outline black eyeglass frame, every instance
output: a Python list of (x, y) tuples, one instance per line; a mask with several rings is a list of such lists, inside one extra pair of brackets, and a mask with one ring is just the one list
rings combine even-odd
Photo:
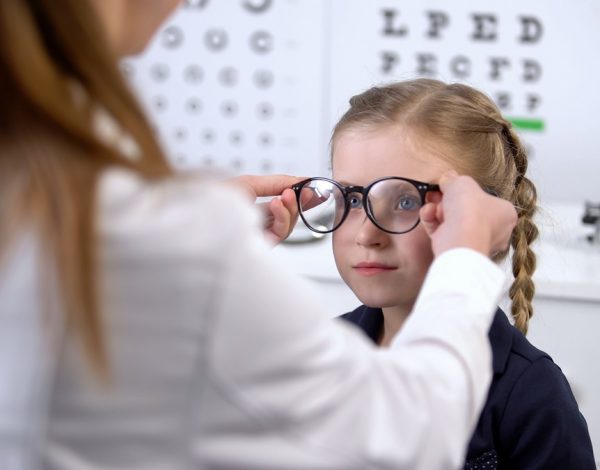
[[(291, 188), (295, 193), (299, 214), (307, 228), (317, 233), (326, 234), (334, 231), (341, 226), (347, 217), (350, 210), (349, 195), (353, 193), (360, 193), (362, 196), (362, 206), (370, 221), (379, 229), (387, 233), (394, 234), (403, 234), (411, 231), (421, 222), (419, 217), (414, 225), (408, 229), (400, 232), (387, 230), (379, 225), (376, 221), (368, 202), (368, 193), (374, 185), (382, 181), (391, 180), (399, 180), (407, 182), (413, 185), (418, 191), (421, 197), (421, 204), (424, 205), (427, 192), (440, 192), (439, 184), (427, 183), (407, 178), (394, 176), (390, 176), (377, 179), (366, 186), (344, 186), (336, 181), (325, 177), (314, 177), (306, 179), (295, 184)], [(316, 229), (309, 224), (305, 218), (301, 206), (301, 194), (303, 187), (313, 181), (326, 181), (336, 186), (342, 193), (344, 197), (344, 213), (337, 225), (329, 230), (320, 230)]]

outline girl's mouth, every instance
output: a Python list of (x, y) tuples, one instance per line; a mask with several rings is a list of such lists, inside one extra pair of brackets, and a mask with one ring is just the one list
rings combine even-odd
[(357, 272), (362, 275), (369, 276), (380, 274), (387, 273), (397, 270), (397, 267), (383, 264), (382, 263), (366, 262), (361, 262), (352, 267)]

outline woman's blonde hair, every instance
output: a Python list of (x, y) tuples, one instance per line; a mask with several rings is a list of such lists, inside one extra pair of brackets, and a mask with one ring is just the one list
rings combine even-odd
[[(360, 128), (370, 129), (401, 124), (433, 146), (437, 145), (444, 149), (444, 157), (460, 173), (472, 176), (486, 190), (513, 203), (518, 213), (518, 221), (512, 235), (511, 244), (513, 248), (512, 265), (514, 280), (509, 292), (512, 303), (511, 312), (517, 328), (526, 334), (529, 320), (533, 314), (532, 301), (534, 290), (532, 275), (536, 266), (536, 257), (530, 246), (538, 235), (538, 230), (532, 219), (537, 207), (537, 198), (535, 186), (526, 176), (528, 161), (527, 153), (518, 136), (490, 98), (473, 88), (462, 84), (447, 84), (440, 81), (428, 79), (416, 79), (372, 88), (350, 99), (350, 107), (335, 126), (331, 139), (333, 156), (336, 139), (345, 130)], [(493, 257), (497, 262), (507, 255), (508, 251)]]
[[(97, 14), (89, 0), (1, 0), (0, 6), (0, 189), (2, 227), (0, 231), (0, 254), (6, 254), (10, 242), (20, 230), (32, 228), (39, 234), (46, 253), (53, 253), (50, 265), (55, 265), (60, 279), (61, 297), (68, 325), (82, 341), (86, 353), (95, 371), (101, 374), (107, 373), (107, 355), (96, 283), (95, 208), (96, 183), (101, 172), (112, 165), (127, 168), (149, 178), (158, 178), (171, 174), (170, 168), (143, 113), (118, 68), (118, 59), (109, 46)], [(139, 158), (131, 160), (100, 138), (94, 128), (94, 114), (100, 109), (109, 114), (125, 134), (132, 138), (139, 149)]]

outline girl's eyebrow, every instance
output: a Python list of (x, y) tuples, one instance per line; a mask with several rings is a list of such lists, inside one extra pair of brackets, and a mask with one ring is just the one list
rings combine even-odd
[[(345, 179), (337, 179), (331, 178), (335, 181), (344, 186), (361, 186), (360, 184), (356, 184), (349, 181)], [(1, 1), (3, 0), (0, 0)]]

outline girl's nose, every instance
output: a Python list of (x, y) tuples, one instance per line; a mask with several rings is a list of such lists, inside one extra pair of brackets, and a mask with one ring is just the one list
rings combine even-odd
[(378, 247), (380, 248), (386, 246), (389, 240), (389, 234), (381, 230), (369, 219), (367, 215), (363, 213), (362, 216), (362, 222), (357, 222), (359, 225), (355, 240), (358, 245), (366, 247)]

